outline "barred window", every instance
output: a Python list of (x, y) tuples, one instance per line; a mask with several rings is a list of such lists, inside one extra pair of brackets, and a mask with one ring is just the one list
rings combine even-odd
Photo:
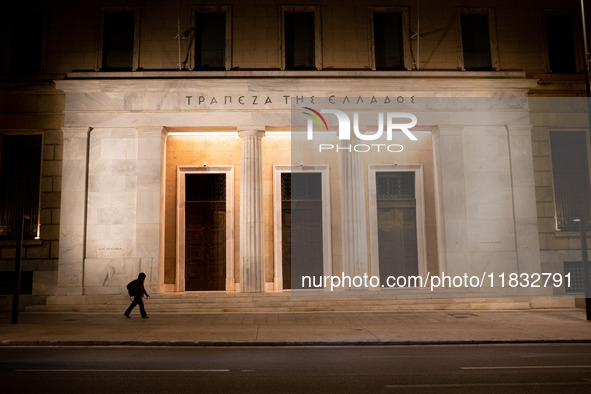
[(377, 192), (377, 197), (378, 201), (391, 201), (409, 199), (415, 199), (415, 177), (414, 172), (379, 172), (376, 174)]
[(25, 226), (24, 238), (32, 239), (38, 236), (41, 155), (42, 147), (42, 135), (2, 135), (0, 139), (1, 148), (0, 191), (0, 239), (16, 239), (17, 233), (21, 223), (22, 214), (31, 217)]
[(589, 176), (587, 154), (587, 144), (585, 132), (560, 132), (550, 132), (555, 204), (557, 229), (565, 231), (577, 231), (579, 227), (578, 223), (572, 221), (578, 217), (588, 217), (590, 212), (589, 205)]
[(281, 176), (281, 189), (282, 201), (318, 201), (322, 199), (321, 178), (318, 173), (283, 173)]
[(376, 172), (376, 184), (379, 268), (380, 276), (384, 282), (389, 276), (412, 275), (418, 275), (419, 270), (418, 265), (417, 214), (417, 205), (415, 189), (415, 172), (407, 172), (399, 171), (383, 172)]
[(186, 196), (185, 198), (187, 202), (226, 202), (226, 178), (225, 174), (186, 174)]

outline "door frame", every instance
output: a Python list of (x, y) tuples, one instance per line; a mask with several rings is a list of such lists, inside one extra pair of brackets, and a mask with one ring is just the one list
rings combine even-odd
[(425, 214), (423, 174), (423, 168), (422, 164), (389, 165), (383, 165), (375, 164), (368, 167), (369, 206), (370, 242), (370, 265), (371, 275), (379, 277), (379, 254), (378, 231), (377, 206), (376, 172), (413, 172), (415, 176), (416, 221), (417, 237), (417, 251), (418, 275), (424, 277), (427, 273), (427, 257)]
[(330, 196), (329, 169), (329, 165), (302, 165), (298, 166), (280, 165), (273, 165), (273, 210), (274, 224), (273, 228), (274, 232), (274, 290), (283, 290), (282, 247), (282, 212), (281, 189), (281, 174), (286, 173), (320, 173), (321, 177), (322, 197), (322, 224), (323, 246), (323, 275), (331, 275), (332, 269), (331, 235)]
[(225, 291), (234, 291), (235, 287), (234, 267), (234, 166), (177, 166), (177, 202), (176, 210), (177, 214), (176, 227), (176, 292), (185, 292), (185, 204), (186, 192), (185, 175), (190, 174), (226, 174), (226, 180), (226, 281)]

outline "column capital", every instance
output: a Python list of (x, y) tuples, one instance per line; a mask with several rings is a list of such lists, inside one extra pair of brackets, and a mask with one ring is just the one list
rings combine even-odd
[(256, 126), (251, 127), (239, 128), (238, 133), (238, 134), (242, 139), (242, 137), (253, 136), (257, 137), (262, 138), (265, 136), (265, 127), (263, 126)]

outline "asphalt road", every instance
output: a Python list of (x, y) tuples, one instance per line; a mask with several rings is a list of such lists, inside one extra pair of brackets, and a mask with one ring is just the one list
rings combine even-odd
[(197, 392), (220, 393), (537, 393), (591, 393), (591, 344), (528, 344), (524, 345), (471, 345), (362, 347), (224, 347), (220, 348), (176, 347), (0, 347), (0, 393), (178, 393)]

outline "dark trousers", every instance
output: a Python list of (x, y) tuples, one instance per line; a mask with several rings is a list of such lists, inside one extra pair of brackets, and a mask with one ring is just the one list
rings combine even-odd
[(125, 315), (129, 316), (131, 312), (136, 305), (139, 305), (140, 311), (142, 317), (147, 316), (144, 306), (144, 304), (141, 296), (134, 296), (133, 300), (131, 304), (127, 309), (125, 312)]

